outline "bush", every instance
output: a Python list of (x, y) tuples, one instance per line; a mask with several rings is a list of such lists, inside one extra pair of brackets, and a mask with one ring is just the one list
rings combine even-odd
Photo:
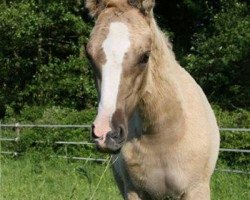
[[(39, 151), (47, 153), (54, 153), (64, 155), (66, 145), (59, 144), (55, 144), (56, 141), (75, 141), (81, 142), (85, 141), (90, 142), (90, 128), (22, 128), (20, 132), (20, 140), (17, 142), (2, 142), (2, 149), (7, 150), (16, 151), (20, 153), (24, 153), (28, 151)], [(82, 111), (77, 111), (73, 109), (68, 108), (56, 107), (26, 107), (21, 111), (21, 115), (12, 115), (13, 113), (12, 109), (7, 109), (7, 116), (2, 123), (14, 123), (18, 122), (21, 124), (66, 124), (64, 125), (73, 124), (81, 125), (86, 124), (91, 124), (96, 113), (95, 109), (91, 109)], [(88, 156), (92, 154), (94, 146), (92, 145), (67, 145), (67, 154), (77, 156)], [(16, 136), (14, 130), (10, 129), (2, 129), (1, 136), (9, 138), (10, 137), (15, 138)], [(98, 154), (91, 156), (98, 156)]]
[(249, 80), (250, 70), (249, 66), (250, 62), (250, 53), (249, 49), (250, 43), (250, 36), (249, 32), (250, 28), (249, 15), (249, 8), (246, 3), (236, 0), (220, 0), (221, 7), (219, 12), (215, 9), (211, 8), (211, 19), (209, 25), (207, 26), (201, 31), (194, 34), (193, 45), (191, 48), (191, 53), (186, 56), (183, 61), (184, 64), (205, 91), (211, 101), (228, 109), (234, 109), (240, 107), (249, 109), (249, 89), (250, 84)]
[(81, 13), (83, 5), (73, 1), (68, 1), (38, 2), (34, 0), (5, 2), (0, 2), (0, 64), (0, 118), (4, 118), (6, 106), (11, 106), (17, 114), (26, 104), (31, 105), (53, 105), (66, 106), (78, 109), (84, 109), (94, 105), (96, 96), (93, 87), (92, 77), (86, 57), (84, 53), (84, 43), (86, 43), (91, 27), (88, 22), (83, 22)]
[[(230, 128), (249, 128), (250, 122), (250, 112), (242, 109), (240, 109), (233, 111), (223, 111), (220, 107), (216, 106), (214, 106), (214, 110), (216, 115), (219, 127)], [(221, 131), (221, 148), (236, 149), (250, 149), (250, 144), (246, 141), (250, 141), (250, 136), (249, 132), (237, 132), (225, 131)], [(240, 166), (249, 170), (249, 164), (250, 160), (249, 156), (245, 153), (224, 152), (220, 152), (220, 164), (225, 164), (231, 167), (232, 168), (237, 168), (237, 166)]]
[(27, 96), (31, 96), (32, 104), (41, 105), (54, 105), (66, 107), (73, 108), (80, 110), (90, 108), (97, 104), (97, 95), (92, 76), (92, 70), (90, 70), (88, 62), (86, 59), (82, 59), (75, 57), (69, 57), (67, 61), (64, 61), (57, 59), (47, 65), (42, 65), (39, 69), (34, 76), (32, 83), (26, 88)]

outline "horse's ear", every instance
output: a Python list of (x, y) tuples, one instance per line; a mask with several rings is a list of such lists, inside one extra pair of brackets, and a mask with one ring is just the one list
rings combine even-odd
[(99, 14), (104, 8), (104, 6), (103, 1), (99, 0), (85, 0), (85, 6), (88, 10), (90, 15), (93, 17), (97, 17)]
[(155, 4), (155, 0), (128, 0), (128, 3), (132, 6), (138, 8), (143, 14), (148, 15), (152, 15), (152, 12)]

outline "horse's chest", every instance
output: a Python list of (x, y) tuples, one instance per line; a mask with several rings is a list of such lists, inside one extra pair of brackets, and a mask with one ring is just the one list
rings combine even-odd
[(145, 153), (136, 151), (135, 148), (127, 147), (126, 152), (123, 153), (124, 159), (124, 164), (130, 180), (134, 186), (140, 190), (145, 191), (150, 194), (157, 197), (161, 197), (167, 194), (172, 194), (177, 192), (177, 188), (175, 182), (176, 178), (174, 173), (162, 161), (162, 157), (158, 155), (148, 155), (149, 152)]
[(166, 193), (166, 183), (165, 185), (166, 179), (164, 170), (161, 169), (156, 167), (151, 166), (150, 168), (145, 168), (145, 166), (141, 165), (141, 167), (132, 167), (128, 169), (128, 172), (130, 176), (131, 180), (135, 186), (141, 190), (146, 191), (151, 194), (155, 194), (157, 193), (158, 195)]

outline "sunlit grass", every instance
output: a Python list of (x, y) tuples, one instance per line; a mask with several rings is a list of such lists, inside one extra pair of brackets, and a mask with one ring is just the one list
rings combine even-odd
[[(27, 199), (27, 200), (34, 199), (49, 200), (72, 199), (79, 200), (77, 199), (89, 200), (105, 167), (105, 163), (103, 164), (88, 163), (80, 161), (74, 162), (68, 162), (65, 160), (56, 158), (46, 159), (42, 158), (41, 161), (38, 156), (25, 156), (25, 157), (17, 160), (1, 158), (1, 191), (2, 199), (14, 200)], [(119, 193), (116, 187), (110, 169), (105, 174), (96, 193), (95, 200), (100, 199), (111, 200), (120, 199)]]
[[(1, 190), (0, 188), (1, 199), (8, 200), (38, 200), (36, 199), (43, 200), (61, 200), (74, 199), (89, 200), (96, 188), (98, 182), (105, 168), (107, 163), (101, 164), (81, 161), (73, 162), (67, 162), (67, 160), (56, 158), (45, 157), (40, 154), (32, 154), (16, 159), (10, 159), (5, 157), (1, 157)], [(217, 200), (243, 200), (250, 199), (250, 186), (249, 175), (225, 174), (227, 173), (216, 172), (212, 179), (212, 199)], [(114, 182), (111, 170), (107, 170), (95, 194), (94, 200), (118, 200), (122, 199)]]

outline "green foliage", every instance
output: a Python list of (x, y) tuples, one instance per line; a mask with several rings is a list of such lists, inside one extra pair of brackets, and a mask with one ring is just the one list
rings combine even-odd
[[(56, 0), (58, 1), (18, 0), (14, 1), (6, 0), (0, 3), (0, 118), (4, 117), (7, 106), (13, 108), (15, 113), (20, 113), (24, 106), (28, 105), (47, 106), (45, 105), (68, 107), (79, 110), (90, 108), (96, 105), (97, 98), (93, 82), (93, 76), (84, 52), (84, 45), (88, 39), (91, 28), (90, 20), (86, 16), (86, 12), (83, 7), (83, 1), (74, 0), (70, 1)], [(191, 73), (199, 83), (212, 101), (226, 108), (233, 109), (240, 107), (249, 109), (249, 62), (249, 44), (250, 38), (249, 6), (245, 0), (210, 0), (206, 1), (196, 0), (183, 0), (181, 1), (165, 1), (157, 2), (155, 12), (160, 25), (168, 31), (168, 35), (173, 39), (174, 49), (180, 61)]]
[(246, 110), (242, 109), (238, 109), (233, 111), (230, 111), (224, 110), (218, 106), (214, 105), (216, 106), (213, 106), (213, 109), (215, 113), (219, 127), (223, 127), (238, 128), (249, 128), (250, 120), (250, 112)]
[(1, 96), (0, 100), (5, 101), (0, 104), (3, 105), (6, 103), (14, 103), (15, 100), (17, 105), (24, 100), (20, 94), (19, 96), (20, 91), (24, 89), (25, 87), (30, 81), (36, 69), (37, 61), (37, 51), (35, 51), (38, 45), (36, 38), (39, 32), (39, 25), (44, 19), (44, 17), (36, 15), (29, 4), (13, 5), (10, 9), (3, 4), (0, 7), (0, 62), (1, 64), (0, 69), (1, 77), (0, 81), (1, 85)]
[(66, 1), (38, 2), (33, 0), (27, 1), (19, 1), (4, 3), (0, 3), (0, 82), (0, 117), (3, 117), (7, 105), (11, 106), (17, 114), (25, 104), (34, 105), (57, 105), (68, 106), (73, 108), (82, 109), (95, 104), (96, 95), (94, 91), (92, 77), (84, 51), (83, 46), (86, 41), (90, 31), (90, 26), (87, 22), (83, 22), (81, 12), (83, 5), (73, 1)]
[(32, 84), (28, 86), (26, 91), (34, 97), (30, 98), (39, 105), (57, 105), (80, 109), (89, 108), (96, 104), (96, 92), (92, 76), (92, 72), (89, 68), (88, 62), (84, 59), (77, 58), (73, 57), (69, 57), (67, 61), (63, 61), (56, 59), (52, 62), (47, 65), (42, 65), (34, 76)]
[[(93, 153), (95, 148), (93, 145), (67, 145), (67, 151), (65, 149), (66, 145), (62, 144), (54, 144), (58, 141), (92, 142), (90, 139), (90, 128), (23, 128), (20, 132), (20, 137), (19, 141), (13, 142), (1, 142), (3, 151), (15, 151), (21, 153), (26, 153), (30, 151), (37, 151), (49, 153), (54, 153), (65, 156), (65, 154), (72, 156), (99, 157), (102, 155), (95, 153)], [(80, 111), (68, 108), (54, 107), (26, 107), (22, 110), (21, 115), (17, 115), (13, 114), (13, 111), (10, 107), (6, 110), (8, 111), (3, 123), (9, 123), (18, 122), (22, 124), (87, 124), (91, 124), (96, 113), (95, 109), (92, 109)], [(1, 138), (16, 138), (16, 134), (14, 130), (10, 129), (1, 129)]]
[[(244, 110), (240, 109), (233, 111), (224, 111), (220, 108), (218, 106), (214, 106), (214, 109), (219, 127), (229, 128), (238, 128), (240, 127), (245, 128), (243, 127), (249, 128), (250, 120), (250, 115), (249, 111)], [(250, 141), (250, 134), (247, 132), (237, 132), (225, 131), (221, 131), (221, 148), (236, 149), (244, 149), (249, 150), (250, 148), (250, 143), (247, 141)], [(249, 172), (249, 164), (250, 160), (249, 156), (245, 153), (222, 152), (220, 154), (219, 165), (226, 165), (236, 169), (240, 167), (239, 166), (244, 168), (248, 170)]]
[(193, 46), (191, 48), (191, 53), (184, 58), (184, 63), (186, 63), (188, 69), (209, 96), (212, 101), (230, 109), (237, 107), (249, 107), (250, 82), (249, 80), (250, 70), (249, 66), (250, 62), (250, 53), (249, 49), (250, 43), (250, 23), (249, 10), (247, 4), (234, 0), (226, 1), (222, 0), (220, 1), (221, 7), (219, 12), (210, 7), (210, 12), (213, 13), (211, 20), (208, 26), (204, 27), (203, 30), (194, 34)]
[(249, 54), (250, 28), (249, 2), (245, 0), (179, 0), (177, 1), (162, 1), (156, 2), (156, 11), (157, 20), (163, 28), (167, 30), (173, 43), (173, 47), (177, 58), (180, 62), (191, 74), (202, 87), (210, 100), (215, 103), (228, 109), (244, 108), (249, 109), (250, 89), (250, 82), (248, 77), (250, 76), (250, 52)]

